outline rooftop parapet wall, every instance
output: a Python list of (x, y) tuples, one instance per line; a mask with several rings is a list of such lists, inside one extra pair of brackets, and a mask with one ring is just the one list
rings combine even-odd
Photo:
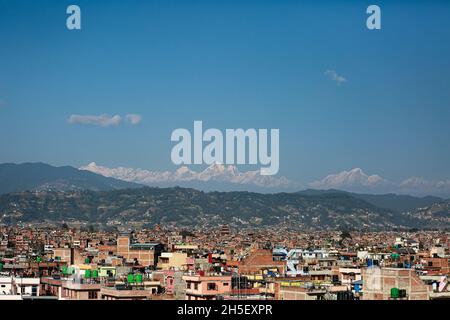
[(363, 288), (363, 300), (391, 300), (391, 289), (396, 288), (406, 291), (406, 297), (403, 299), (412, 300), (429, 300), (430, 294), (429, 296), (430, 289), (416, 274), (414, 270), (408, 269), (382, 268), (372, 267), (370, 268), (362, 268)]

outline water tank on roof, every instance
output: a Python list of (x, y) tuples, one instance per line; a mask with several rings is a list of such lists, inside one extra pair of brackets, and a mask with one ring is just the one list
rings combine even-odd
[(65, 275), (68, 274), (68, 267), (66, 266), (62, 266), (61, 271), (62, 269), (62, 273)]
[(85, 278), (87, 278), (87, 279), (92, 277), (92, 275), (91, 270), (85, 270)]
[(400, 257), (401, 256), (397, 253), (392, 253), (391, 256), (391, 258), (395, 261), (399, 259)]
[(127, 281), (128, 283), (132, 283), (136, 282), (134, 280), (134, 275), (130, 273), (130, 275), (129, 273), (127, 277)]
[(99, 274), (97, 269), (96, 269), (94, 270), (93, 270), (92, 274), (93, 278), (98, 278)]
[(396, 299), (399, 298), (400, 292), (399, 294), (399, 289), (397, 288), (391, 288), (391, 297), (392, 299)]
[(136, 274), (135, 279), (136, 283), (140, 283), (139, 284), (143, 282), (143, 278), (142, 274)]

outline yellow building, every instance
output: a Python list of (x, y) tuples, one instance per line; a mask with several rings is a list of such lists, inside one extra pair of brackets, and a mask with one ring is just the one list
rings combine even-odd
[(158, 269), (163, 270), (185, 270), (186, 268), (188, 255), (186, 253), (178, 252), (166, 252), (162, 253), (158, 260)]

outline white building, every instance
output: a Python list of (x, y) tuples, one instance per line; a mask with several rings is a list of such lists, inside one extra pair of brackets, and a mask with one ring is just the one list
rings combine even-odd
[(0, 300), (9, 300), (22, 299), (22, 297), (26, 297), (39, 296), (40, 284), (40, 278), (27, 278), (15, 277), (11, 276), (9, 277), (0, 277)]

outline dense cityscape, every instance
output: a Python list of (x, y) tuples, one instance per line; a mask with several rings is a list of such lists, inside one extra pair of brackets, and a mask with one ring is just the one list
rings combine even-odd
[(301, 232), (282, 227), (246, 228), (236, 229), (226, 225), (209, 228), (200, 227), (191, 229), (160, 225), (149, 228), (132, 229), (124, 226), (111, 230), (81, 223), (39, 224), (0, 226), (0, 300), (43, 299), (76, 300), (422, 300), (450, 298), (449, 233), (444, 231), (388, 231), (380, 232), (311, 231)]
[(76, 316), (127, 319), (138, 316), (186, 319), (237, 318), (282, 319), (310, 317), (335, 319), (373, 316), (406, 319), (417, 317), (416, 309), (426, 310), (426, 317), (449, 318), (450, 284), (450, 85), (450, 1), (294, 1), (290, 0), (210, 1), (132, 1), (68, 1), (0, 1), (0, 315), (31, 313), (31, 318)]

